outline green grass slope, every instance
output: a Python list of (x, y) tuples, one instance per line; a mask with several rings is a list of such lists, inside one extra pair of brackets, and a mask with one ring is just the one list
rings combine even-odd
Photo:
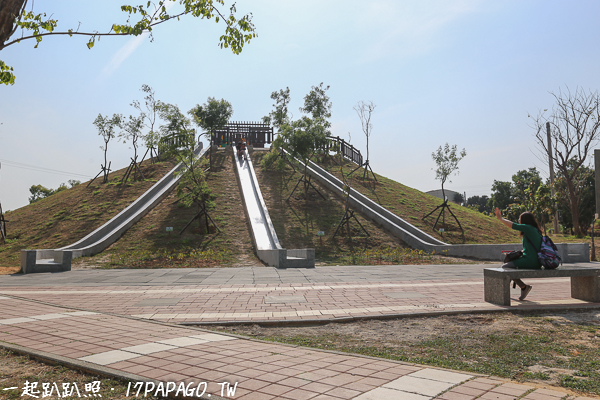
[(74, 243), (106, 222), (126, 207), (169, 171), (173, 168), (174, 164), (170, 162), (152, 164), (145, 161), (142, 170), (147, 179), (138, 181), (129, 180), (125, 186), (116, 184), (124, 174), (124, 169), (109, 174), (109, 184), (102, 184), (100, 178), (95, 180), (88, 188), (86, 182), (55, 194), (13, 211), (5, 213), (8, 241), (4, 244), (0, 243), (0, 273), (12, 273), (20, 270), (20, 249), (49, 249), (62, 247)]
[[(433, 226), (439, 214), (439, 210), (423, 220), (423, 218), (443, 202), (440, 199), (407, 186), (377, 174), (377, 182), (369, 173), (369, 179), (363, 180), (363, 169), (355, 171), (349, 182), (353, 188), (397, 215), (406, 221), (434, 237), (451, 244), (463, 243), (462, 234), (457, 223), (451, 215), (446, 211), (444, 224), (441, 217), (434, 231)], [(494, 217), (488, 216), (450, 202), (451, 209), (463, 228), (465, 243), (481, 244), (492, 243), (511, 243), (520, 242), (518, 235), (512, 230), (501, 223)], [(333, 158), (327, 158), (321, 165), (330, 172), (341, 179), (343, 173), (346, 177), (357, 165), (347, 162), (343, 163)], [(440, 233), (439, 228), (444, 228), (444, 232)]]

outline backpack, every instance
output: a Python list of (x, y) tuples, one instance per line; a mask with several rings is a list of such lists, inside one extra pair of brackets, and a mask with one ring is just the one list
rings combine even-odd
[[(542, 236), (541, 246), (539, 251), (537, 251), (538, 259), (540, 263), (544, 269), (556, 269), (562, 264), (562, 260), (558, 253), (558, 250), (556, 246), (548, 236)], [(537, 250), (529, 238), (527, 238), (531, 245)]]

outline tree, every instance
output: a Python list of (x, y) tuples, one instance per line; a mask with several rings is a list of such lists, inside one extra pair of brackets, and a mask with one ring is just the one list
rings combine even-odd
[(437, 166), (436, 171), (436, 179), (441, 180), (443, 203), (422, 218), (424, 220), (436, 211), (436, 210), (442, 208), (433, 226), (433, 230), (437, 226), (440, 216), (442, 217), (442, 225), (445, 230), (445, 213), (446, 207), (457, 223), (462, 233), (463, 243), (464, 241), (464, 231), (460, 223), (457, 218), (452, 212), (448, 204), (448, 200), (445, 195), (444, 184), (453, 173), (458, 174), (458, 163), (467, 155), (464, 147), (460, 153), (457, 153), (457, 145), (450, 146), (447, 142), (443, 147), (441, 146), (436, 150), (438, 151), (432, 153), (432, 158), (435, 162)]
[(458, 164), (467, 154), (464, 148), (458, 154), (457, 149), (457, 145), (450, 146), (447, 142), (443, 147), (441, 146), (436, 150), (438, 151), (432, 153), (432, 158), (435, 162), (437, 166), (435, 170), (436, 174), (436, 179), (441, 181), (443, 199), (446, 199), (444, 188), (444, 184), (453, 173), (458, 174)]
[(160, 133), (155, 130), (155, 127), (160, 109), (163, 103), (155, 98), (155, 92), (150, 86), (143, 84), (140, 90), (147, 94), (144, 97), (144, 108), (138, 100), (135, 100), (130, 104), (139, 111), (143, 126), (147, 128), (148, 130), (146, 134), (142, 135), (145, 145), (150, 153), (150, 157), (153, 158), (157, 148), (160, 137)]
[[(595, 201), (595, 170), (583, 164), (573, 177), (576, 183), (576, 186), (581, 187), (580, 196), (578, 199), (578, 211), (579, 219), (578, 221), (582, 234), (586, 234), (594, 218), (596, 202)], [(556, 198), (558, 205), (558, 209), (561, 215), (561, 222), (564, 229), (574, 230), (574, 223), (571, 211), (566, 181), (563, 176), (559, 174), (555, 181)], [(573, 159), (569, 164), (570, 168), (577, 163)]]
[(452, 201), (458, 204), (462, 204), (461, 205), (465, 202), (463, 194), (459, 193), (455, 193), (453, 197)]
[(304, 182), (304, 187), (305, 199), (307, 194), (309, 186), (313, 186), (308, 175), (308, 161), (326, 144), (328, 132), (325, 127), (322, 120), (315, 120), (303, 115), (302, 118), (289, 124), (285, 124), (278, 138), (282, 139), (284, 146), (290, 153), (294, 157), (300, 160), (303, 164), (303, 174), (300, 180), (296, 186), (297, 187), (300, 182)]
[(263, 123), (268, 124), (272, 124), (279, 132), (284, 124), (290, 124), (291, 118), (288, 113), (288, 109), (287, 107), (290, 101), (290, 90), (287, 86), (286, 89), (281, 89), (281, 90), (272, 92), (270, 98), (276, 101), (274, 105), (273, 103), (274, 110), (269, 113), (270, 114), (262, 118)]
[(193, 140), (195, 141), (195, 131), (192, 127), (192, 123), (181, 111), (177, 105), (166, 103), (160, 103), (159, 116), (165, 123), (159, 127), (160, 136), (159, 145), (159, 152), (166, 155), (168, 157), (177, 156), (177, 150), (181, 144), (186, 145)]
[(116, 129), (121, 127), (123, 117), (119, 114), (113, 114), (113, 118), (104, 117), (100, 114), (97, 115), (99, 116), (95, 119), (94, 124), (98, 130), (98, 134), (102, 137), (104, 141), (104, 145), (100, 147), (104, 152), (104, 164), (101, 166), (103, 175), (103, 183), (108, 183), (108, 176), (110, 169), (107, 160), (107, 151), (109, 142), (115, 137), (116, 133)]
[[(358, 102), (353, 108), (357, 113), (361, 121), (361, 126), (364, 133), (366, 137), (366, 161), (363, 165), (365, 169), (363, 176), (363, 181), (367, 173), (367, 170), (370, 169), (369, 160), (369, 140), (372, 130), (371, 117), (376, 105), (375, 106), (371, 100), (368, 104), (363, 101)], [(376, 180), (374, 173), (373, 176)]]
[[(555, 168), (565, 181), (564, 196), (568, 198), (572, 217), (574, 234), (578, 236), (582, 235), (579, 212), (581, 199), (584, 186), (582, 181), (578, 179), (580, 169), (584, 166), (590, 152), (600, 139), (600, 95), (596, 92), (586, 92), (578, 87), (573, 94), (567, 87), (567, 92), (551, 93), (556, 102), (549, 114), (545, 115), (547, 110), (538, 113), (538, 117), (533, 117), (537, 143), (545, 160), (552, 158)], [(550, 153), (548, 148), (546, 127), (549, 122), (552, 148)]]
[(310, 185), (314, 188), (308, 175), (308, 163), (311, 158), (325, 146), (330, 130), (331, 124), (328, 120), (331, 116), (331, 110), (332, 104), (326, 92), (330, 86), (324, 87), (321, 82), (319, 86), (312, 86), (311, 90), (304, 98), (304, 106), (300, 107), (300, 111), (311, 116), (306, 115), (302, 116), (299, 120), (288, 123), (282, 125), (280, 134), (274, 142), (274, 148), (284, 147), (294, 157), (298, 159), (302, 162), (304, 167), (303, 174), (296, 187), (300, 182), (304, 183), (305, 199)]
[(68, 180), (69, 186), (68, 188), (64, 183), (61, 183), (57, 189), (53, 189), (47, 188), (40, 184), (38, 185), (33, 185), (29, 188), (30, 194), (31, 192), (31, 197), (29, 197), (29, 203), (31, 204), (39, 200), (68, 189), (80, 184), (80, 181), (76, 180)]
[[(284, 89), (272, 92), (270, 98), (276, 102), (273, 105), (274, 109), (266, 116), (262, 117), (262, 122), (266, 124), (271, 124), (277, 129), (277, 133), (281, 133), (283, 127), (292, 123), (292, 117), (289, 112), (288, 107), (291, 98), (289, 86)], [(261, 161), (262, 166), (265, 168), (269, 168), (277, 159), (276, 169), (284, 169), (284, 160), (288, 162), (295, 171), (295, 169), (285, 154), (281, 139), (274, 138), (272, 147), (272, 151), (266, 154)]]
[(527, 198), (526, 190), (529, 189), (534, 194), (542, 183), (542, 180), (538, 170), (534, 167), (526, 170), (521, 170), (512, 176), (512, 185), (511, 192), (512, 202), (526, 203), (526, 196)]
[[(155, 3), (151, 1), (137, 6), (122, 5), (121, 10), (128, 16), (125, 24), (113, 24), (107, 31), (101, 32), (95, 30), (88, 32), (79, 31), (79, 27), (61, 31), (57, 31), (58, 21), (49, 17), (44, 13), (36, 13), (32, 11), (26, 11), (27, 0), (3, 0), (0, 4), (0, 50), (25, 40), (35, 39), (37, 47), (44, 37), (52, 35), (84, 36), (89, 38), (86, 46), (91, 49), (97, 40), (104, 36), (138, 36), (146, 32), (153, 33), (153, 28), (160, 24), (173, 20), (178, 20), (185, 16), (190, 16), (205, 19), (215, 19), (217, 23), (222, 20), (225, 24), (225, 32), (219, 37), (219, 47), (224, 48), (230, 48), (236, 54), (240, 53), (245, 43), (249, 43), (252, 38), (256, 37), (255, 28), (251, 21), (252, 14), (245, 15), (238, 19), (236, 12), (235, 2), (229, 9), (229, 14), (220, 10), (217, 5), (224, 5), (224, 0), (160, 0)], [(14, 84), (13, 68), (7, 65), (0, 59), (0, 82), (6, 84)], [(168, 11), (172, 3), (178, 3), (182, 6), (170, 15)], [(19, 38), (12, 38), (18, 29), (22, 30)]]
[(208, 230), (208, 219), (214, 224), (208, 213), (209, 202), (211, 193), (205, 180), (203, 160), (197, 158), (195, 152), (196, 144), (195, 131), (191, 126), (191, 122), (180, 110), (178, 106), (166, 103), (162, 103), (159, 111), (160, 117), (167, 123), (159, 127), (163, 137), (170, 138), (174, 141), (166, 150), (171, 155), (173, 155), (182, 166), (178, 174), (180, 178), (177, 189), (177, 195), (182, 202), (187, 207), (191, 207), (195, 205), (197, 209), (197, 213), (181, 231), (180, 234), (195, 220), (205, 216), (206, 220), (207, 232)]
[(41, 185), (32, 185), (29, 189), (31, 195), (28, 200), (29, 200), (30, 205), (31, 204), (43, 198), (50, 197), (53, 193), (54, 195), (54, 190), (45, 187), (40, 184)]
[(492, 192), (490, 199), (488, 201), (488, 208), (492, 209), (498, 208), (502, 210), (506, 209), (513, 202), (513, 193), (512, 186), (511, 182), (500, 181), (494, 180), (491, 190)]
[(214, 141), (214, 131), (226, 125), (233, 114), (233, 109), (231, 103), (223, 99), (217, 100), (213, 97), (208, 97), (207, 102), (201, 106), (197, 105), (189, 111), (189, 114), (193, 116), (195, 123), (200, 127), (205, 130), (205, 134), (209, 137), (210, 146), (211, 146), (209, 155), (210, 157), (209, 167), (212, 171), (212, 145)]
[(201, 106), (197, 105), (189, 111), (189, 114), (193, 116), (195, 123), (200, 127), (205, 130), (205, 134), (211, 139), (210, 142), (212, 145), (212, 138), (215, 130), (220, 128), (226, 125), (233, 114), (233, 109), (231, 103), (223, 99), (217, 100), (213, 97), (208, 97), (207, 102)]
[(489, 198), (486, 194), (482, 196), (473, 196), (468, 198), (466, 204), (469, 207), (475, 207), (479, 213), (491, 213), (492, 209), (488, 205)]
[(300, 107), (300, 111), (307, 114), (310, 114), (313, 120), (322, 125), (327, 134), (330, 134), (329, 129), (332, 125), (328, 120), (331, 116), (331, 112), (332, 104), (326, 92), (331, 86), (324, 87), (322, 82), (317, 86), (312, 86), (310, 91), (304, 98), (304, 106)]
[(134, 117), (130, 115), (127, 121), (122, 123), (122, 127), (123, 129), (119, 136), (125, 144), (130, 140), (133, 147), (134, 153), (133, 159), (137, 161), (137, 153), (138, 141), (142, 136), (142, 125), (143, 127), (142, 117)]
[(128, 120), (122, 123), (123, 130), (119, 133), (119, 138), (121, 138), (125, 144), (130, 140), (134, 150), (134, 156), (122, 179), (122, 183), (125, 184), (130, 175), (131, 171), (135, 170), (134, 176), (140, 175), (143, 180), (145, 178), (138, 164), (138, 159), (137, 151), (138, 141), (143, 135), (142, 131), (143, 123), (142, 116), (134, 117), (130, 115)]
[(555, 212), (554, 200), (551, 195), (550, 186), (543, 183), (537, 185), (532, 181), (524, 191), (522, 196), (508, 206), (503, 212), (507, 219), (514, 221), (518, 221), (519, 216), (526, 211), (533, 213), (536, 219), (545, 230), (545, 224), (550, 220), (550, 216)]

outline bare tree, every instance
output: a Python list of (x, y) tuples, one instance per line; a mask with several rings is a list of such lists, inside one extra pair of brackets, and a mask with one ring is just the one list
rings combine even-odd
[[(580, 176), (579, 170), (585, 163), (590, 153), (600, 138), (600, 97), (597, 91), (585, 91), (578, 87), (573, 94), (567, 87), (566, 92), (551, 93), (556, 102), (551, 111), (546, 116), (547, 110), (539, 112), (537, 116), (533, 117), (536, 134), (537, 144), (546, 160), (551, 157), (557, 170), (566, 183), (566, 196), (569, 200), (575, 235), (581, 236), (582, 232), (579, 222), (579, 207), (584, 186), (578, 177)], [(546, 123), (550, 123), (551, 152), (548, 148)]]
[(362, 130), (366, 137), (366, 160), (363, 164), (365, 170), (363, 176), (363, 180), (365, 179), (368, 169), (371, 169), (372, 174), (376, 181), (377, 180), (370, 166), (369, 161), (369, 139), (372, 132), (371, 116), (376, 106), (372, 101), (367, 102), (361, 101), (352, 108), (357, 112), (357, 113), (361, 121)]
[(366, 137), (367, 141), (366, 147), (367, 151), (367, 163), (369, 159), (369, 139), (372, 131), (371, 116), (376, 106), (371, 100), (367, 103), (360, 101), (353, 108), (357, 113), (361, 121), (362, 129)]

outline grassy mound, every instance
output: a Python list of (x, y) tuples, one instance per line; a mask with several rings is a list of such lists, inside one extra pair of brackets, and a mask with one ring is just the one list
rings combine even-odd
[(20, 270), (20, 249), (50, 249), (62, 247), (74, 243), (106, 222), (125, 208), (173, 168), (174, 164), (170, 162), (152, 164), (145, 161), (141, 169), (147, 179), (142, 181), (129, 181), (124, 185), (117, 184), (124, 174), (125, 169), (110, 173), (108, 184), (101, 184), (101, 178), (97, 179), (88, 187), (86, 182), (67, 190), (62, 191), (16, 210), (5, 213), (7, 224), (7, 243), (0, 245), (0, 273), (12, 273)]
[[(219, 230), (204, 220), (195, 220), (182, 232), (197, 210), (183, 207), (173, 193), (128, 231), (120, 239), (101, 254), (75, 260), (74, 265), (115, 268), (146, 268), (262, 265), (255, 255), (233, 166), (232, 153), (221, 149), (213, 155), (214, 170), (206, 175), (212, 194), (213, 206), (209, 212)], [(281, 244), (286, 248), (315, 248), (318, 262), (326, 264), (427, 264), (456, 262), (457, 260), (425, 254), (421, 251), (409, 249), (404, 243), (358, 213), (333, 236), (345, 211), (343, 201), (316, 183), (305, 195), (302, 184), (291, 194), (301, 176), (287, 165), (283, 170), (265, 169), (260, 164), (266, 152), (257, 150), (252, 156), (258, 180)], [(6, 214), (8, 235), (8, 242), (0, 247), (0, 273), (13, 273), (19, 270), (21, 249), (57, 248), (74, 243), (110, 219), (132, 202), (174, 166), (172, 162), (152, 164), (146, 162), (143, 167), (147, 180), (118, 184), (125, 170), (112, 172), (109, 184), (103, 185), (98, 179), (89, 187), (84, 183)], [(437, 213), (423, 220), (423, 216), (440, 204), (440, 200), (377, 174), (378, 181), (355, 179), (352, 184), (354, 188), (424, 231), (449, 243), (462, 243), (462, 236), (454, 220), (447, 214), (443, 234), (432, 229)], [(518, 236), (494, 219), (453, 204), (452, 209), (464, 228), (466, 243), (506, 243), (519, 241)], [(339, 165), (330, 158), (321, 164), (338, 177), (356, 167), (352, 164)], [(363, 177), (358, 170), (356, 176)]]

